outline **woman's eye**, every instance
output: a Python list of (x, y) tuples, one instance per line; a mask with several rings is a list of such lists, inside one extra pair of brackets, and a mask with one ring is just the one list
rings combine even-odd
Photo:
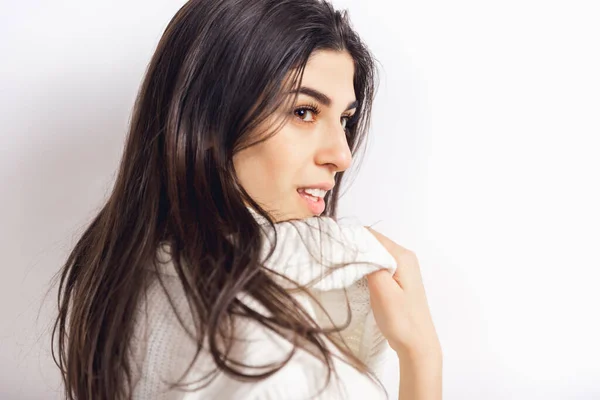
[(350, 118), (351, 117), (345, 116), (341, 118), (342, 122), (342, 126), (344, 130), (348, 127), (347, 126), (348, 122)]
[(349, 128), (349, 124), (350, 124), (354, 116), (355, 115), (347, 115), (341, 117), (342, 122), (342, 126), (344, 130), (347, 130)]
[[(305, 122), (313, 122), (314, 120), (314, 114), (313, 116), (314, 111), (307, 108), (299, 108), (294, 111), (295, 115)], [(307, 115), (311, 117), (307, 121)]]

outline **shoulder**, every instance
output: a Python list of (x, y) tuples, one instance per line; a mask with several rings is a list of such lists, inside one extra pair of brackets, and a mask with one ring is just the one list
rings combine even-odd
[[(166, 400), (218, 398), (244, 399), (256, 391), (256, 383), (238, 381), (219, 371), (208, 346), (208, 339), (204, 340), (202, 348), (198, 349), (191, 309), (185, 296), (181, 282), (166, 269), (167, 273), (162, 274), (154, 279), (136, 310), (134, 336), (132, 340), (132, 367), (134, 371), (133, 399), (159, 399)], [(259, 360), (282, 353), (277, 344), (258, 324), (241, 324), (235, 324), (240, 332), (252, 345), (235, 345), (228, 357), (236, 361), (245, 363), (254, 359)], [(179, 382), (185, 385), (183, 389), (170, 389), (168, 384)], [(198, 388), (203, 384), (208, 384), (203, 388)]]
[[(213, 375), (213, 379), (205, 388), (189, 392), (169, 390), (166, 383), (178, 381), (192, 362), (197, 351), (196, 343), (186, 330), (193, 332), (191, 314), (180, 283), (176, 277), (165, 274), (162, 286), (158, 281), (151, 284), (143, 302), (139, 306), (136, 321), (134, 360), (139, 380), (134, 388), (133, 399), (185, 399), (190, 400), (210, 398), (237, 399), (312, 399), (326, 385), (327, 369), (321, 360), (303, 349), (298, 349), (280, 371), (258, 382), (245, 382), (218, 371), (206, 343), (182, 382), (191, 384), (188, 391), (198, 387), (198, 382), (201, 378)], [(241, 370), (246, 374), (253, 375), (264, 373), (283, 363), (291, 354), (293, 346), (289, 341), (255, 321), (247, 319), (237, 319), (235, 337), (240, 339), (232, 347), (228, 359), (248, 365)], [(379, 388), (365, 376), (347, 364), (334, 358), (337, 377), (332, 373), (331, 381), (319, 398), (332, 399), (343, 399), (384, 398)], [(347, 394), (356, 392), (356, 398)], [(251, 299), (246, 299), (247, 304), (251, 304)]]

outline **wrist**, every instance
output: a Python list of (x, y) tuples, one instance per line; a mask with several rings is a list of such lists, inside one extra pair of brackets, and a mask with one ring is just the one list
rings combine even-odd
[(441, 367), (443, 356), (441, 346), (437, 343), (429, 345), (410, 348), (399, 347), (395, 350), (401, 362), (419, 365), (424, 364), (434, 366), (439, 364)]

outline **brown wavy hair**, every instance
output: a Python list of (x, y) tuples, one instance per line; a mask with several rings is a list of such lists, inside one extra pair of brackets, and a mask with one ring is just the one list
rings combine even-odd
[[(223, 335), (233, 316), (242, 315), (282, 335), (293, 338), (294, 348), (315, 348), (328, 369), (327, 383), (333, 370), (332, 355), (322, 337), (329, 337), (355, 367), (373, 378), (368, 369), (335, 334), (348, 325), (325, 329), (312, 320), (298, 301), (267, 272), (260, 260), (262, 242), (259, 225), (246, 206), (252, 207), (274, 227), (272, 217), (254, 201), (240, 185), (233, 167), (233, 154), (270, 137), (288, 120), (285, 116), (270, 133), (257, 139), (256, 128), (283, 107), (293, 107), (308, 58), (316, 50), (348, 51), (355, 63), (354, 88), (358, 105), (353, 123), (347, 127), (349, 147), (355, 156), (367, 133), (376, 83), (375, 60), (351, 26), (346, 11), (337, 11), (325, 0), (191, 0), (180, 9), (167, 26), (146, 71), (134, 105), (125, 148), (112, 192), (77, 242), (59, 273), (58, 314), (52, 332), (52, 355), (62, 374), (66, 399), (129, 399), (133, 382), (130, 355), (135, 322), (132, 317), (152, 277), (144, 267), (156, 262), (156, 250), (161, 243), (170, 244), (172, 259), (194, 317), (194, 336), (199, 352), (206, 337), (210, 346), (209, 350), (219, 370), (238, 378), (261, 380), (277, 372), (294, 354), (265, 374), (247, 375), (226, 361), (228, 349), (219, 347), (219, 338), (231, 344)], [(343, 172), (335, 176), (335, 188), (327, 194), (324, 216), (335, 219)], [(272, 314), (269, 318), (246, 306), (235, 297), (244, 290)]]

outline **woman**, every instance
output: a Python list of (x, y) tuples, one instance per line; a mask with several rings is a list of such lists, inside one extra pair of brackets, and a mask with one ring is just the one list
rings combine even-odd
[(400, 399), (436, 399), (441, 397), (441, 354), (414, 255), (376, 232), (360, 226), (338, 224), (335, 219), (341, 180), (366, 135), (374, 91), (374, 69), (371, 55), (350, 26), (345, 14), (318, 0), (191, 0), (181, 8), (167, 27), (150, 64), (136, 102), (118, 177), (109, 199), (77, 243), (62, 271), (59, 294), (59, 313), (55, 326), (59, 364), (69, 399), (274, 399), (327, 398), (367, 399), (386, 398), (378, 380), (384, 360), (391, 353), (401, 364)]

